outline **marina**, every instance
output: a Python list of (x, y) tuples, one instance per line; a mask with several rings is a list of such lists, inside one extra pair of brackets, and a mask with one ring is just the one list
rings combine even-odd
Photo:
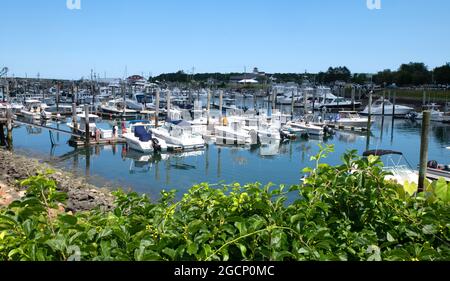
[[(376, 0), (340, 1), (181, 1), (17, 0), (1, 1), (0, 50), (0, 272), (14, 276), (26, 274), (64, 278), (68, 272), (132, 277), (134, 273), (159, 280), (288, 280), (287, 269), (297, 279), (309, 271), (321, 280), (325, 273), (333, 278), (367, 274), (367, 262), (438, 262), (450, 260), (450, 44), (449, 1), (392, 1)], [(414, 263), (412, 270), (401, 270), (403, 277), (446, 271), (421, 269), (419, 263)], [(387, 270), (371, 270), (371, 277), (386, 278)], [(315, 268), (310, 261), (333, 261), (329, 271), (327, 262)]]
[[(273, 110), (263, 97), (256, 98), (256, 105), (260, 115), (254, 115), (253, 98), (237, 99), (236, 106), (226, 114), (221, 115), (219, 110), (211, 109), (208, 123), (206, 99), (205, 95), (192, 111), (194, 118), (175, 105), (169, 106), (169, 122), (160, 116), (157, 129), (154, 116), (148, 115), (147, 121), (103, 118), (90, 113), (89, 127), (91, 134), (89, 148), (85, 147), (84, 130), (86, 121), (84, 112), (76, 115), (77, 129), (72, 126), (73, 117), (67, 117), (67, 121), (46, 121), (45, 125), (33, 125), (16, 119), (17, 128), (13, 129), (14, 150), (20, 153), (29, 153), (65, 169), (72, 170), (87, 177), (94, 175), (97, 182), (101, 179), (115, 187), (125, 187), (157, 198), (161, 190), (174, 189), (183, 190), (195, 183), (208, 182), (212, 183), (255, 182), (282, 184), (295, 184), (299, 182), (302, 169), (311, 165), (309, 158), (318, 151), (318, 144), (334, 144), (336, 151), (326, 161), (331, 164), (339, 164), (339, 155), (354, 148), (361, 153), (367, 149), (387, 148), (402, 151), (412, 164), (419, 162), (415, 147), (419, 146), (420, 120), (375, 116), (371, 120), (370, 130), (367, 129), (367, 117), (359, 116), (355, 111), (342, 111), (324, 114), (321, 110), (315, 114), (302, 115), (302, 108), (294, 108), (294, 119), (288, 114), (290, 106), (281, 105)], [(450, 125), (433, 121), (429, 158), (442, 163), (448, 162), (450, 152), (447, 148), (450, 141)], [(240, 108), (249, 106), (246, 115)], [(288, 133), (292, 137), (283, 136), (282, 132)], [(198, 108), (204, 101), (206, 106)], [(138, 136), (136, 128), (141, 130)], [(287, 114), (276, 113), (282, 111)]]

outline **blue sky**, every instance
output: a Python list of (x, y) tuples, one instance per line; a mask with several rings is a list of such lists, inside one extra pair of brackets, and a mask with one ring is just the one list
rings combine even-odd
[(156, 74), (180, 70), (200, 72), (238, 72), (252, 69), (255, 65), (261, 70), (269, 72), (318, 72), (332, 66), (347, 65), (352, 72), (372, 72), (388, 68), (395, 69), (402, 63), (413, 61), (425, 62), (429, 67), (439, 66), (450, 60), (450, 0), (381, 0), (382, 10), (368, 10), (365, 0), (196, 0), (81, 0), (81, 10), (67, 10), (65, 0), (2, 0), (0, 4), (1, 21), (0, 26), (0, 67), (7, 66), (15, 76), (35, 77), (39, 71), (41, 77), (77, 79), (83, 76), (88, 77), (92, 68), (103, 77), (123, 77), (127, 68), (127, 74)]

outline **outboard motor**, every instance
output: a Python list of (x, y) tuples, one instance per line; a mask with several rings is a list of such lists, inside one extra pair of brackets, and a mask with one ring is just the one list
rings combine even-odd
[(152, 140), (154, 151), (159, 151), (160, 153), (162, 149), (160, 144), (159, 143), (158, 139), (154, 138)]
[(329, 127), (326, 125), (323, 127), (324, 134), (326, 135), (330, 135), (330, 136), (334, 134), (334, 133), (333, 129)]

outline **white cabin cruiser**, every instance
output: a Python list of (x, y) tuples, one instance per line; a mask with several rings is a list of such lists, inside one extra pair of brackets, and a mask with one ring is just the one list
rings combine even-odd
[(185, 150), (200, 149), (204, 148), (206, 144), (202, 137), (202, 136), (192, 133), (192, 127), (187, 121), (181, 120), (176, 121), (169, 121), (165, 122), (164, 126), (156, 128), (152, 128), (152, 132), (156, 137), (161, 139), (165, 141), (169, 146), (178, 146)]
[[(380, 157), (387, 156), (387, 159), (384, 159), (384, 165), (383, 170), (387, 171), (392, 174), (385, 176), (385, 180), (397, 182), (398, 184), (405, 185), (405, 183), (413, 183), (418, 184), (418, 172), (412, 169), (411, 165), (407, 161), (402, 152), (395, 151), (389, 150), (372, 150), (362, 153), (366, 157), (371, 155)], [(399, 160), (393, 159), (393, 155), (399, 155)], [(407, 163), (401, 163), (405, 161)]]
[[(362, 117), (355, 111), (340, 111), (336, 116), (334, 122), (335, 123), (339, 126), (361, 127), (367, 128), (368, 122), (368, 118), (366, 117)], [(374, 120), (371, 120), (371, 123), (374, 123)]]
[[(103, 138), (112, 138), (113, 136), (113, 130), (109, 130), (98, 128), (96, 123), (100, 120), (100, 116), (93, 114), (89, 114), (88, 119), (89, 117), (88, 123), (90, 136), (95, 138), (96, 130), (100, 130), (100, 137)], [(82, 113), (77, 115), (77, 121), (75, 125), (71, 122), (67, 123), (67, 126), (73, 130), (77, 133), (82, 134), (86, 134), (86, 117), (84, 112)]]
[(222, 126), (216, 126), (215, 129), (216, 144), (234, 145), (235, 144), (241, 145), (248, 144), (256, 144), (257, 140), (257, 134), (255, 130), (247, 130), (243, 128), (243, 121), (238, 119), (230, 119), (230, 121), (225, 117), (223, 121)]
[[(371, 110), (371, 114), (374, 115), (382, 115), (383, 113), (383, 103), (384, 105), (384, 114), (387, 116), (392, 116), (393, 110), (394, 105), (388, 100), (382, 98), (377, 100), (372, 104)], [(404, 116), (414, 110), (413, 108), (407, 106), (399, 105), (395, 105), (395, 116)], [(360, 114), (364, 115), (368, 115), (369, 114), (368, 109), (369, 111), (369, 107), (367, 106)]]
[[(424, 107), (425, 110), (429, 110), (431, 114), (431, 119), (429, 120), (436, 122), (443, 122), (445, 117), (445, 113), (439, 110), (439, 106), (436, 104), (432, 103), (432, 104), (424, 106)], [(423, 118), (423, 112), (422, 112), (418, 114), (417, 113), (416, 119), (418, 120), (422, 120)]]
[(152, 129), (153, 127), (150, 122), (146, 121), (131, 121), (127, 130), (122, 136), (126, 141), (129, 148), (143, 153), (148, 153), (156, 151), (165, 152), (167, 151), (167, 144), (163, 139), (157, 138), (152, 135)]
[(47, 120), (51, 119), (51, 113), (44, 110), (48, 107), (40, 101), (38, 100), (25, 100), (24, 107), (20, 112), (25, 118), (28, 118), (34, 120), (39, 120), (44, 119), (42, 120)]
[(287, 123), (287, 127), (295, 128), (303, 130), (307, 132), (307, 134), (311, 135), (322, 136), (324, 135), (324, 130), (322, 127), (314, 125), (308, 122), (302, 121), (292, 121)]
[(127, 108), (127, 107), (124, 102), (123, 99), (115, 99), (117, 100), (113, 100), (109, 101), (105, 104), (100, 105), (100, 110), (102, 114), (106, 115), (121, 116), (125, 117), (132, 116), (136, 116), (138, 112), (135, 110)]

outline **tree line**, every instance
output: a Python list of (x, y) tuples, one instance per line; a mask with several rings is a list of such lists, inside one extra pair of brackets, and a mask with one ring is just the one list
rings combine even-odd
[[(268, 74), (264, 77), (258, 77), (259, 82), (268, 82), (272, 81), (281, 82), (295, 82), (300, 84), (306, 80), (322, 84), (330, 84), (339, 81), (349, 83), (364, 84), (373, 82), (374, 83), (387, 86), (394, 84), (398, 86), (415, 86), (427, 84), (450, 84), (450, 62), (430, 70), (424, 63), (410, 62), (411, 63), (401, 65), (397, 70), (386, 69), (375, 74), (361, 73), (352, 73), (347, 66), (329, 67), (326, 72), (312, 73), (278, 73)], [(165, 73), (149, 79), (153, 82), (157, 81), (164, 82), (187, 83), (193, 82), (204, 84), (210, 83), (219, 84), (225, 84), (229, 82), (231, 77), (241, 75), (244, 73), (204, 73), (190, 74), (181, 70), (174, 73)]]

